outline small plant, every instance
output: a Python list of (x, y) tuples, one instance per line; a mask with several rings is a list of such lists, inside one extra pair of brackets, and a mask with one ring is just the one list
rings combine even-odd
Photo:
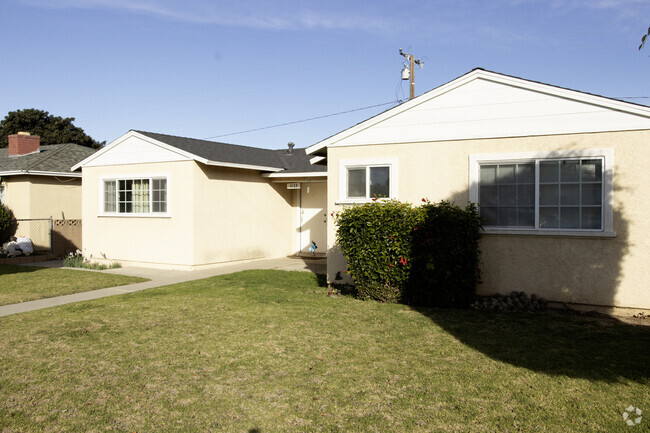
[(70, 252), (63, 260), (63, 267), (69, 267), (80, 268), (96, 270), (101, 270), (121, 268), (121, 264), (117, 262), (113, 262), (107, 265), (103, 264), (94, 263), (85, 258), (80, 250), (76, 250), (74, 253)]

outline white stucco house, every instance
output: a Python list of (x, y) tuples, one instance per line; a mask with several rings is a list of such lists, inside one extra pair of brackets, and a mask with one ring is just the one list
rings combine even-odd
[[(630, 103), (483, 70), (478, 68), (452, 81), (330, 137), (306, 149), (315, 164), (327, 164), (327, 214), (357, 203), (365, 203), (375, 194), (418, 204), (425, 197), (432, 201), (449, 200), (462, 206), (471, 201), (479, 204), (485, 231), (481, 244), (483, 282), (478, 291), (483, 294), (523, 291), (579, 308), (586, 305), (606, 308), (650, 309), (650, 294), (645, 269), (650, 260), (650, 172), (644, 163), (650, 160), (650, 107)], [(335, 245), (336, 226), (328, 224), (328, 279), (333, 280), (337, 272), (346, 268), (345, 259)]]
[(231, 261), (306, 253), (313, 240), (327, 257), (329, 281), (347, 266), (335, 243), (335, 227), (329, 214), (344, 207), (369, 201), (375, 194), (410, 202), (449, 200), (463, 206), (469, 201), (479, 204), (485, 231), (481, 244), (483, 282), (478, 293), (522, 291), (579, 308), (584, 306), (626, 310), (650, 309), (650, 295), (644, 270), (650, 259), (650, 172), (644, 165), (650, 158), (650, 107), (644, 106), (475, 68), (467, 74), (304, 149), (268, 150), (132, 130), (73, 167), (83, 171), (83, 233), (85, 254), (97, 260), (189, 270)]
[(307, 254), (313, 241), (317, 246), (316, 253), (324, 253), (326, 242), (326, 168), (310, 165), (303, 149), (270, 150), (139, 131), (130, 131), (73, 167), (83, 172), (83, 243), (84, 255), (98, 261), (118, 261), (124, 264), (190, 270), (232, 261), (279, 257), (302, 253)]

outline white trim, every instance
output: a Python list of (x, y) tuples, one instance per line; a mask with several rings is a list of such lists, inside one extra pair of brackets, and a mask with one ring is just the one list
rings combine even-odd
[(372, 198), (347, 198), (347, 168), (352, 167), (389, 166), (389, 199), (395, 199), (398, 195), (398, 162), (397, 158), (364, 158), (362, 159), (339, 160), (339, 185), (338, 198), (335, 204), (342, 204), (365, 203), (372, 201)]
[(53, 172), (45, 171), (17, 170), (14, 171), (0, 172), (0, 176), (30, 175), (40, 176), (63, 177), (81, 178), (83, 174), (79, 173)]
[(203, 159), (194, 158), (196, 161), (204, 163), (205, 165), (214, 166), (245, 169), (260, 171), (280, 172), (284, 170), (283, 168), (272, 167), (253, 165), (248, 164), (232, 163), (222, 162), (218, 161), (214, 161)]
[[(603, 148), (601, 149), (586, 149), (551, 151), (473, 154), (469, 155), (469, 201), (475, 203), (479, 203), (479, 192), (480, 164), (516, 162), (530, 162), (548, 159), (564, 159), (603, 158), (604, 162), (603, 171), (603, 198), (602, 209), (603, 213), (602, 230), (597, 230), (578, 229), (574, 230), (541, 229), (535, 228), (525, 229), (491, 228), (484, 228), (485, 234), (515, 234), (559, 236), (578, 236), (615, 237), (613, 226), (613, 200), (614, 148)], [(538, 193), (536, 193), (535, 218), (535, 227), (538, 227)], [(535, 169), (536, 182), (536, 189), (539, 184), (539, 170)]]
[(275, 178), (300, 178), (323, 177), (327, 177), (327, 172), (305, 172), (299, 173), (301, 172), (291, 173), (284, 173), (278, 172), (280, 173), (266, 173), (262, 174), (262, 177)]
[(309, 162), (313, 165), (317, 164), (326, 159), (326, 157), (324, 156), (317, 156), (310, 158)]
[[(172, 217), (171, 208), (171, 176), (169, 172), (156, 172), (154, 173), (135, 173), (115, 175), (103, 175), (99, 177), (99, 198), (98, 202), (99, 207), (97, 217), (124, 217), (128, 218), (132, 217), (147, 218), (167, 218)], [(104, 212), (104, 182), (107, 181), (129, 180), (130, 179), (166, 179), (166, 212), (132, 213), (108, 212)], [(116, 195), (118, 191), (116, 187)]]
[[(456, 89), (474, 80), (481, 79), (542, 93), (562, 98), (594, 105), (613, 110), (643, 117), (650, 118), (650, 107), (645, 107), (600, 96), (593, 95), (574, 90), (566, 89), (547, 84), (539, 83), (483, 70), (477, 69), (402, 104), (325, 139), (307, 148), (306, 154), (313, 154), (326, 147), (334, 147), (345, 146), (345, 144), (336, 144), (347, 138), (374, 126), (405, 111), (409, 110), (430, 100)], [(603, 131), (575, 131), (571, 133), (594, 132), (605, 132)], [(556, 135), (548, 133), (547, 135)]]

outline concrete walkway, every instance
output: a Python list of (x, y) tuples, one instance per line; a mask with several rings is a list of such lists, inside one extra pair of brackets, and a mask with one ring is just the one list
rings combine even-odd
[[(108, 296), (134, 292), (151, 288), (200, 279), (252, 269), (270, 269), (285, 270), (308, 271), (320, 274), (326, 274), (326, 258), (287, 257), (275, 259), (263, 259), (220, 265), (213, 268), (194, 271), (180, 271), (160, 269), (129, 267), (100, 271), (99, 272), (141, 277), (149, 279), (151, 281), (101, 289), (79, 293), (2, 306), (0, 306), (0, 317), (30, 311), (71, 303), (101, 298)], [(53, 261), (29, 263), (28, 266), (53, 267), (62, 267), (62, 260), (53, 260)]]

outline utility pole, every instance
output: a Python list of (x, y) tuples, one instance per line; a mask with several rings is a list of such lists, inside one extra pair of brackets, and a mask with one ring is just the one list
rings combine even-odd
[(415, 72), (415, 67), (416, 63), (419, 67), (423, 67), (423, 62), (419, 59), (415, 59), (413, 55), (409, 53), (405, 53), (400, 47), (399, 53), (409, 61), (409, 66), (404, 65), (404, 69), (402, 71), (402, 80), (410, 79), (410, 98), (408, 99), (413, 99), (415, 96), (415, 78), (414, 80)]

